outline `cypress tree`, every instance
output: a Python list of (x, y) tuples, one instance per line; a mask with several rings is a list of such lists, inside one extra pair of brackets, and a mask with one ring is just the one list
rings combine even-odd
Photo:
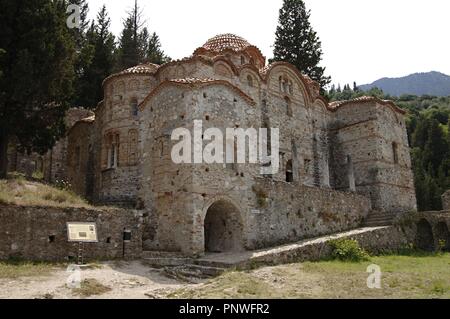
[(74, 60), (74, 42), (66, 23), (66, 2), (61, 0), (16, 0), (4, 2), (0, 14), (0, 50), (4, 52), (0, 60), (0, 69), (3, 73), (0, 79), (0, 178), (5, 178), (7, 171), (7, 149), (8, 143), (14, 136), (18, 140), (21, 148), (27, 152), (36, 151), (40, 153), (47, 151), (64, 132), (64, 117), (72, 91), (72, 85), (74, 74), (73, 64)]
[(283, 5), (279, 12), (279, 23), (276, 32), (276, 38), (274, 48), (274, 57), (273, 61), (283, 61), (288, 62), (296, 66), (300, 71), (309, 76), (314, 80), (320, 83), (322, 89), (331, 82), (331, 78), (324, 75), (325, 71), (324, 67), (318, 66), (322, 58), (322, 54), (321, 43), (317, 34), (313, 29), (309, 21), (311, 11), (306, 9), (305, 4), (303, 0), (284, 0)]

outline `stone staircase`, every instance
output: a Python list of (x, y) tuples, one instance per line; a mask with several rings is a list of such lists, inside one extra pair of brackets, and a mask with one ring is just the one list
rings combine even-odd
[(203, 279), (215, 277), (225, 272), (230, 265), (219, 262), (190, 258), (183, 256), (178, 253), (164, 252), (159, 252), (143, 251), (143, 263), (155, 268), (162, 268), (168, 277), (181, 280), (188, 282), (196, 282), (196, 279)]
[(393, 221), (395, 217), (393, 214), (385, 213), (386, 212), (372, 211), (374, 212), (370, 212), (363, 224), (364, 227), (372, 227), (389, 226), (393, 224)]

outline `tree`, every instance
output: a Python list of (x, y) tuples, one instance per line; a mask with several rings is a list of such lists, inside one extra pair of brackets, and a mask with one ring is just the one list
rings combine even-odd
[(74, 45), (73, 40), (66, 25), (66, 2), (61, 0), (17, 0), (4, 3), (0, 12), (0, 44), (4, 54), (0, 61), (0, 69), (4, 73), (0, 80), (0, 178), (5, 178), (7, 171), (7, 149), (9, 140), (14, 137), (18, 139), (21, 148), (29, 152), (36, 151), (43, 153), (55, 143), (56, 139), (64, 132), (64, 116), (72, 90), (74, 51)]
[(307, 10), (303, 0), (284, 0), (283, 5), (279, 12), (279, 23), (276, 32), (276, 38), (274, 48), (274, 57), (273, 61), (283, 61), (288, 62), (294, 65), (302, 72), (306, 74), (316, 81), (320, 83), (322, 89), (331, 82), (331, 78), (324, 75), (325, 71), (325, 67), (320, 67), (319, 64), (322, 59), (322, 54), (321, 43), (317, 34), (313, 29), (309, 21), (310, 15), (310, 10)]
[(171, 58), (166, 55), (162, 49), (161, 46), (160, 40), (158, 35), (154, 32), (150, 38), (149, 40), (146, 54), (147, 62), (156, 64), (160, 65), (166, 63), (166, 62), (170, 62)]
[(97, 15), (97, 24), (92, 23), (86, 34), (86, 42), (83, 51), (85, 55), (84, 60), (87, 62), (83, 73), (78, 83), (77, 105), (81, 105), (90, 108), (94, 108), (103, 97), (102, 83), (104, 79), (112, 73), (115, 61), (115, 40), (113, 34), (109, 31), (111, 21), (107, 13), (106, 8), (104, 5)]
[(118, 69), (125, 69), (142, 63), (145, 59), (145, 48), (147, 47), (148, 35), (147, 29), (142, 29), (143, 25), (141, 12), (136, 0), (133, 10), (128, 15), (124, 22), (124, 27), (120, 39), (118, 54)]

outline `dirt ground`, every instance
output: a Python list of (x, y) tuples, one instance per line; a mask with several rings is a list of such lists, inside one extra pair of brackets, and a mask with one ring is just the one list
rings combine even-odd
[[(33, 299), (75, 299), (79, 298), (110, 299), (150, 299), (173, 298), (201, 299), (208, 298), (354, 298), (427, 298), (450, 299), (450, 252), (436, 254), (414, 254), (410, 256), (387, 256), (373, 257), (368, 261), (353, 263), (334, 261), (310, 262), (259, 268), (247, 271), (229, 271), (218, 277), (208, 280), (197, 280), (194, 284), (168, 278), (161, 270), (150, 268), (139, 261), (127, 262), (108, 262), (90, 265), (80, 271), (81, 288), (77, 289), (67, 285), (74, 273), (68, 272), (66, 267), (44, 264), (16, 264), (0, 263), (0, 298)], [(370, 289), (367, 284), (369, 265), (377, 265), (381, 272), (381, 280), (379, 289)]]
[[(77, 289), (72, 289), (67, 286), (67, 280), (73, 273), (69, 272), (64, 268), (55, 268), (49, 274), (37, 277), (22, 277), (11, 279), (0, 279), (0, 299), (76, 299), (80, 298), (125, 299), (144, 299), (163, 298), (169, 293), (180, 288), (187, 288), (191, 285), (168, 278), (162, 274), (160, 270), (150, 268), (137, 261), (135, 262), (109, 262), (96, 265), (81, 270), (81, 281), (93, 279), (109, 291), (101, 294), (96, 294), (95, 286), (92, 292), (87, 291), (83, 294), (77, 293)], [(90, 293), (94, 294), (89, 296)]]

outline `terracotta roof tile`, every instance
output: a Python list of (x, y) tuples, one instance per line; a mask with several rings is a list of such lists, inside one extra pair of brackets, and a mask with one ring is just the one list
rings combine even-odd
[(243, 38), (233, 34), (227, 33), (229, 34), (224, 34), (218, 35), (208, 40), (203, 46), (204, 49), (216, 52), (220, 52), (225, 50), (230, 49), (237, 52), (241, 51), (252, 45), (248, 41)]
[(376, 102), (384, 106), (388, 106), (390, 107), (395, 111), (399, 113), (404, 114), (406, 113), (406, 111), (398, 107), (393, 101), (387, 100), (383, 100), (376, 97), (367, 96), (363, 96), (351, 100), (337, 101), (329, 103), (329, 109), (335, 111), (342, 107), (346, 105), (357, 104), (372, 102)]

